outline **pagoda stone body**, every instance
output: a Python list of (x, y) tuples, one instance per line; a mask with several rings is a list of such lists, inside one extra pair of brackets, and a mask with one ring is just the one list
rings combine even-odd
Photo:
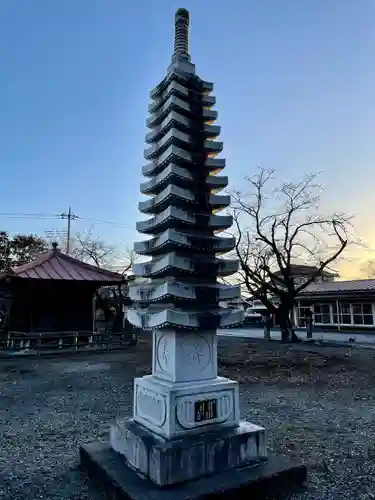
[(130, 288), (130, 297), (139, 307), (129, 311), (128, 318), (133, 325), (153, 333), (152, 374), (135, 379), (133, 419), (119, 421), (111, 430), (111, 447), (123, 455), (129, 463), (159, 486), (169, 485), (264, 460), (266, 456), (265, 429), (240, 420), (238, 383), (217, 375), (217, 328), (227, 327), (243, 321), (243, 311), (220, 308), (219, 301), (240, 297), (240, 287), (219, 284), (218, 278), (232, 275), (238, 268), (238, 262), (219, 257), (234, 248), (235, 239), (219, 235), (232, 226), (232, 216), (217, 214), (230, 204), (229, 196), (218, 194), (228, 183), (227, 176), (218, 175), (225, 166), (225, 160), (216, 156), (223, 150), (223, 142), (217, 141), (221, 128), (214, 124), (218, 114), (213, 108), (217, 99), (212, 95), (213, 84), (198, 78), (188, 52), (188, 13), (184, 8), (176, 12), (174, 53), (165, 78), (151, 93), (150, 115), (146, 123), (150, 130), (145, 139), (150, 146), (144, 151), (148, 164), (142, 168), (147, 179), (141, 186), (141, 192), (151, 197), (139, 205), (140, 211), (151, 218), (137, 223), (137, 230), (151, 238), (135, 244), (135, 251), (142, 256), (149, 256), (152, 260), (132, 266), (134, 275), (148, 279), (143, 284)]

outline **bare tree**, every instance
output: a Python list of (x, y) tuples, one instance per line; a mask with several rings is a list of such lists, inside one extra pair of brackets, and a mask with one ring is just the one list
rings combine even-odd
[[(239, 274), (241, 283), (251, 294), (261, 300), (270, 312), (276, 312), (276, 307), (269, 297), (277, 298), (282, 341), (299, 340), (294, 331), (291, 315), (296, 298), (305, 288), (322, 275), (324, 270), (328, 270), (330, 265), (339, 258), (349, 242), (349, 229), (351, 225), (351, 218), (344, 214), (321, 215), (319, 207), (319, 195), (321, 188), (316, 182), (316, 174), (308, 174), (299, 182), (283, 182), (275, 185), (274, 171), (261, 168), (254, 177), (246, 178), (250, 192), (246, 194), (239, 191), (232, 192), (232, 211), (235, 225), (237, 241), (235, 251), (240, 262)], [(308, 265), (310, 270), (302, 282), (296, 279), (293, 265)]]
[(116, 268), (117, 271), (124, 275), (128, 273), (136, 259), (136, 255), (133, 249), (120, 250), (117, 246), (109, 244), (93, 234), (93, 230), (90, 229), (83, 233), (78, 233), (73, 237), (71, 238), (70, 251), (70, 255), (80, 260), (94, 265), (101, 268)]
[[(70, 255), (82, 261), (96, 266), (100, 268), (106, 268), (115, 269), (126, 277), (136, 258), (135, 251), (126, 249), (122, 252), (117, 246), (109, 244), (93, 234), (93, 230), (91, 229), (83, 233), (77, 233), (71, 240), (70, 251)], [(107, 323), (112, 317), (113, 323), (112, 328), (114, 332), (122, 329), (123, 319), (123, 305), (129, 301), (128, 294), (129, 290), (127, 278), (123, 283), (107, 288), (105, 293), (96, 290), (97, 307), (103, 310), (106, 321)], [(116, 313), (113, 315), (112, 310)]]
[(375, 260), (369, 259), (366, 263), (362, 268), (361, 270), (367, 279), (375, 279)]
[(117, 254), (116, 247), (109, 245), (99, 238), (93, 235), (92, 228), (84, 233), (78, 233), (73, 237), (71, 239), (70, 248), (71, 246), (70, 254), (74, 257), (85, 262), (92, 264), (98, 267), (112, 267), (114, 259), (116, 259)]

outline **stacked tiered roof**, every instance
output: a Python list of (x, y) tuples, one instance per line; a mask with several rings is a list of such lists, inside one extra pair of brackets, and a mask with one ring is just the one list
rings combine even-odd
[[(150, 256), (151, 261), (134, 265), (133, 271), (136, 276), (142, 276), (150, 279), (149, 285), (131, 288), (131, 299), (150, 307), (129, 312), (129, 320), (134, 324), (145, 329), (166, 328), (211, 328), (226, 327), (242, 321), (242, 312), (219, 308), (218, 301), (232, 299), (240, 295), (240, 288), (217, 283), (217, 277), (226, 277), (237, 271), (238, 262), (217, 257), (235, 248), (235, 240), (231, 237), (223, 237), (219, 234), (232, 226), (232, 216), (216, 214), (230, 204), (229, 196), (218, 194), (228, 183), (227, 176), (218, 175), (225, 166), (225, 159), (216, 157), (223, 151), (223, 142), (216, 140), (220, 133), (220, 127), (214, 124), (218, 114), (213, 108), (217, 99), (211, 95), (213, 83), (201, 80), (195, 73), (186, 45), (176, 34), (174, 59), (179, 64), (172, 64), (166, 77), (150, 94), (152, 101), (149, 107), (150, 115), (146, 123), (151, 130), (146, 136), (146, 142), (150, 145), (143, 154), (149, 163), (143, 167), (143, 174), (148, 180), (141, 184), (141, 192), (151, 198), (138, 204), (140, 211), (152, 217), (137, 223), (137, 229), (141, 234), (151, 235), (151, 239), (136, 243), (135, 250), (138, 254)], [(158, 307), (151, 306), (158, 301)]]

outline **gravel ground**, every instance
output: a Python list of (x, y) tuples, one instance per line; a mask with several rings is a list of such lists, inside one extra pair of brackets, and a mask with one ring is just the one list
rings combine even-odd
[[(290, 497), (294, 500), (316, 500), (375, 499), (375, 439), (372, 427), (375, 423), (375, 380), (373, 374), (375, 363), (375, 351), (371, 350), (306, 346), (283, 346), (276, 342), (269, 344), (236, 339), (220, 339), (220, 373), (240, 380), (243, 417), (268, 428), (270, 452), (292, 456), (309, 465), (308, 488)], [(81, 443), (106, 438), (109, 424), (119, 416), (130, 415), (132, 406), (132, 378), (149, 372), (150, 346), (143, 343), (128, 351), (43, 359), (0, 360), (0, 498), (6, 500), (31, 499), (81, 499), (102, 500), (102, 496), (86, 481), (78, 466), (78, 448)]]

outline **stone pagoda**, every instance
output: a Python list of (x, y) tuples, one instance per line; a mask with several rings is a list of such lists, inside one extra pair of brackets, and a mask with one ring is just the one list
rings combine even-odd
[(134, 380), (134, 397), (133, 418), (120, 420), (110, 430), (110, 446), (130, 469), (140, 472), (146, 480), (145, 486), (171, 487), (174, 492), (171, 498), (179, 498), (176, 492), (186, 482), (232, 470), (265, 463), (267, 459), (265, 428), (240, 420), (238, 383), (218, 375), (217, 354), (217, 329), (231, 326), (244, 320), (242, 310), (219, 308), (219, 302), (240, 297), (240, 287), (221, 284), (217, 279), (236, 273), (238, 262), (219, 257), (235, 247), (235, 238), (221, 236), (232, 224), (232, 216), (217, 214), (230, 205), (230, 197), (219, 193), (228, 183), (227, 177), (220, 174), (225, 166), (225, 159), (216, 157), (223, 151), (223, 143), (219, 141), (220, 127), (214, 124), (218, 116), (214, 108), (213, 84), (198, 77), (188, 51), (189, 12), (179, 8), (175, 17), (175, 41), (171, 64), (163, 81), (150, 92), (147, 145), (144, 155), (148, 163), (142, 168), (146, 181), (141, 184), (141, 192), (150, 198), (139, 204), (139, 211), (150, 218), (137, 223), (137, 230), (150, 238), (135, 244), (135, 252), (151, 259), (133, 266), (133, 274), (146, 280), (130, 288), (130, 297), (137, 306), (128, 312), (128, 320), (134, 325), (151, 333), (153, 339), (152, 374)]

